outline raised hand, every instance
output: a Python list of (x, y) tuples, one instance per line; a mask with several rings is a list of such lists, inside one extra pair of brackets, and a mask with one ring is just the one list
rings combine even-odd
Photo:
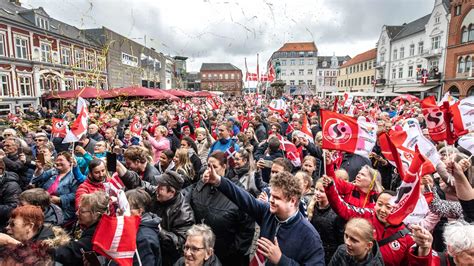
[(212, 164), (208, 164), (208, 169), (204, 172), (203, 177), (203, 182), (207, 184), (212, 184), (210, 185), (218, 186), (219, 185), (221, 181), (221, 177), (217, 174)]

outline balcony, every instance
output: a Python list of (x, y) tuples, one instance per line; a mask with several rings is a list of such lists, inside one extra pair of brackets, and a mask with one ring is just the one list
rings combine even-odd
[(382, 78), (374, 80), (376, 81), (375, 86), (384, 86), (386, 83), (386, 79), (381, 79)]
[[(436, 67), (435, 69), (431, 69), (428, 73), (428, 78), (427, 82), (440, 81), (442, 77), (442, 73), (438, 71), (438, 70)], [(419, 81), (421, 81), (423, 76), (423, 71), (427, 71), (423, 69), (424, 70), (419, 71), (416, 75), (416, 79)]]
[(437, 49), (424, 50), (422, 54), (421, 53), (421, 57), (426, 58), (434, 58), (441, 57), (442, 53), (442, 49), (441, 48), (437, 48)]
[(386, 63), (387, 62), (376, 62), (374, 67), (377, 69), (381, 69), (385, 67)]

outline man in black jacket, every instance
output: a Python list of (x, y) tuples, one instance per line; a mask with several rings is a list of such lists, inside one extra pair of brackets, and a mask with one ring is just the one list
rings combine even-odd
[(18, 181), (20, 185), (20, 187), (24, 188), (28, 185), (30, 177), (28, 175), (28, 166), (29, 162), (26, 162), (26, 159), (22, 161), (20, 156), (24, 156), (21, 147), (21, 143), (19, 139), (14, 137), (10, 137), (5, 140), (3, 148), (4, 150), (4, 154), (0, 154), (0, 159), (2, 159), (5, 165), (5, 171), (16, 173), (19, 177)]
[(186, 240), (186, 231), (195, 223), (194, 214), (189, 203), (186, 202), (181, 190), (185, 180), (178, 174), (172, 171), (168, 171), (156, 178), (157, 186), (152, 185), (148, 182), (140, 178), (138, 174), (132, 171), (127, 170), (120, 162), (117, 162), (117, 172), (127, 189), (132, 189), (140, 187), (149, 193), (152, 198), (156, 199), (150, 211), (156, 214), (162, 219), (160, 225), (160, 243), (163, 256), (163, 266), (173, 265), (182, 255), (182, 248)]
[(160, 175), (157, 169), (151, 164), (147, 160), (147, 156), (148, 154), (146, 148), (139, 146), (136, 145), (128, 147), (124, 154), (124, 157), (127, 168), (140, 175), (143, 180), (151, 183), (151, 185), (156, 185), (156, 176)]
[(268, 183), (270, 178), (271, 165), (266, 165), (266, 162), (275, 160), (276, 158), (280, 158), (284, 157), (283, 153), (280, 149), (280, 142), (277, 137), (270, 137), (267, 142), (260, 145), (257, 149), (255, 153), (255, 159), (257, 162), (257, 166), (261, 171), (261, 175), (264, 182)]
[(255, 134), (259, 142), (261, 142), (267, 139), (268, 137), (267, 130), (263, 124), (261, 117), (258, 115), (256, 115), (252, 121), (252, 123), (255, 129)]
[(10, 215), (10, 212), (18, 205), (19, 201), (19, 196), (21, 192), (20, 184), (19, 186), (18, 181), (18, 176), (14, 173), (5, 171), (5, 165), (3, 161), (0, 161), (0, 231), (5, 227)]

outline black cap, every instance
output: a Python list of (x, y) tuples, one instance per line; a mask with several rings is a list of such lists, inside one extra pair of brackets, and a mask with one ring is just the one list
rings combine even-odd
[(178, 191), (181, 190), (184, 183), (184, 180), (177, 172), (173, 171), (167, 171), (161, 175), (157, 177), (157, 184), (160, 185), (170, 186), (174, 188), (174, 189)]

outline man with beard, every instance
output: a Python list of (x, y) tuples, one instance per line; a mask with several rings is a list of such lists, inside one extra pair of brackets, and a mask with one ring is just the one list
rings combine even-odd
[(107, 180), (107, 174), (106, 165), (104, 161), (99, 159), (93, 159), (89, 164), (89, 173), (86, 180), (81, 184), (79, 186), (76, 192), (75, 197), (76, 210), (77, 209), (81, 200), (81, 196), (84, 194), (90, 194), (96, 191), (105, 191), (104, 182), (108, 181)]

